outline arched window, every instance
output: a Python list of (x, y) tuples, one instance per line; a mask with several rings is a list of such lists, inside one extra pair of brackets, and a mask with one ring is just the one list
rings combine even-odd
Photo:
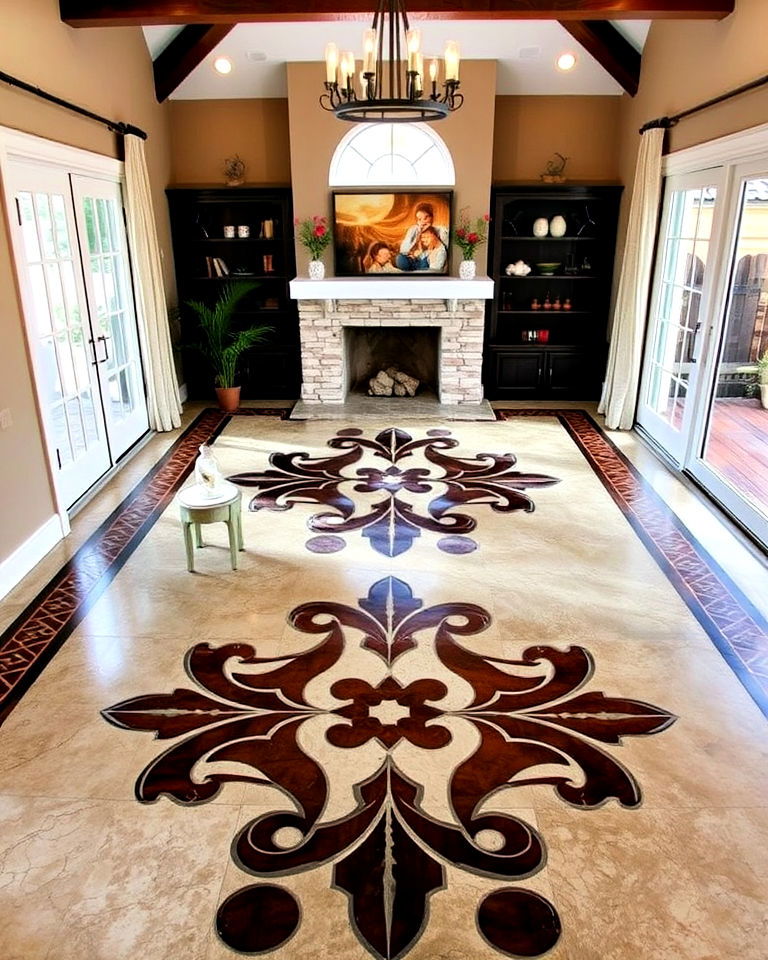
[(413, 123), (373, 123), (356, 125), (343, 137), (335, 151), (330, 165), (329, 186), (410, 185), (448, 186), (456, 184), (454, 166), (449, 152), (443, 140), (427, 124)]

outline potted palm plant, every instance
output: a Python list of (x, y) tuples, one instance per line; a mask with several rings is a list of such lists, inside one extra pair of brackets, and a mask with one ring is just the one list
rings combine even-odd
[(234, 330), (232, 326), (234, 314), (239, 304), (258, 284), (245, 281), (235, 281), (225, 285), (216, 303), (210, 306), (200, 301), (187, 301), (187, 305), (196, 313), (204, 340), (190, 345), (205, 355), (213, 368), (217, 398), (221, 409), (226, 412), (234, 412), (239, 407), (240, 386), (236, 384), (236, 371), (238, 359), (245, 350), (264, 340), (273, 328), (266, 325), (255, 325), (242, 330)]

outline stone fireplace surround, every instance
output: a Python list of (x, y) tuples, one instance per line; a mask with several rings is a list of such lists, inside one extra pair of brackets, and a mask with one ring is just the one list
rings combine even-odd
[(482, 365), (485, 301), (493, 297), (493, 282), (488, 276), (467, 280), (439, 277), (378, 279), (361, 277), (318, 280), (296, 278), (290, 283), (291, 297), (298, 301), (302, 366), (301, 400), (308, 406), (345, 404), (349, 388), (347, 359), (344, 355), (344, 327), (439, 327), (438, 374), (439, 403), (443, 405), (478, 406), (483, 403)]

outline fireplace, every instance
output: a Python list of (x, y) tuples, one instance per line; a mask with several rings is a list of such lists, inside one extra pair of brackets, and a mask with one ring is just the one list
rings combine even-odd
[(394, 367), (420, 382), (418, 390), (419, 394), (431, 393), (435, 397), (439, 396), (438, 369), (440, 342), (440, 329), (432, 327), (365, 327), (345, 326), (343, 332), (343, 349), (346, 371), (346, 381), (348, 393), (369, 394), (369, 381), (380, 371)]
[[(301, 410), (308, 416), (316, 405), (339, 409), (360, 389), (361, 382), (378, 371), (369, 369), (377, 364), (386, 369), (390, 362), (428, 384), (435, 404), (453, 407), (462, 416), (493, 416), (490, 406), (484, 399), (482, 377), (485, 300), (493, 297), (493, 282), (485, 276), (468, 281), (455, 278), (390, 278), (384, 279), (362, 278), (330, 278), (314, 281), (299, 277), (291, 281), (291, 296), (298, 301), (302, 365)], [(390, 398), (364, 398), (390, 404)], [(417, 365), (415, 372), (407, 368), (412, 358)]]

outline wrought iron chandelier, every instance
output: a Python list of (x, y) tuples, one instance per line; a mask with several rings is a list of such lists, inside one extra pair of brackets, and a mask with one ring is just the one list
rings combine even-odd
[(340, 53), (335, 43), (329, 43), (325, 51), (326, 73), (325, 92), (320, 98), (321, 106), (341, 119), (352, 122), (411, 122), (440, 120), (463, 105), (463, 95), (459, 93), (459, 45), (453, 41), (447, 42), (444, 53), (444, 77), (442, 88), (438, 86), (439, 63), (437, 58), (429, 58), (429, 73), (430, 93), (425, 93), (424, 57), (420, 49), (420, 30), (410, 28), (403, 0), (378, 0), (371, 28), (364, 32), (362, 68), (358, 77), (354, 53), (350, 51)]

